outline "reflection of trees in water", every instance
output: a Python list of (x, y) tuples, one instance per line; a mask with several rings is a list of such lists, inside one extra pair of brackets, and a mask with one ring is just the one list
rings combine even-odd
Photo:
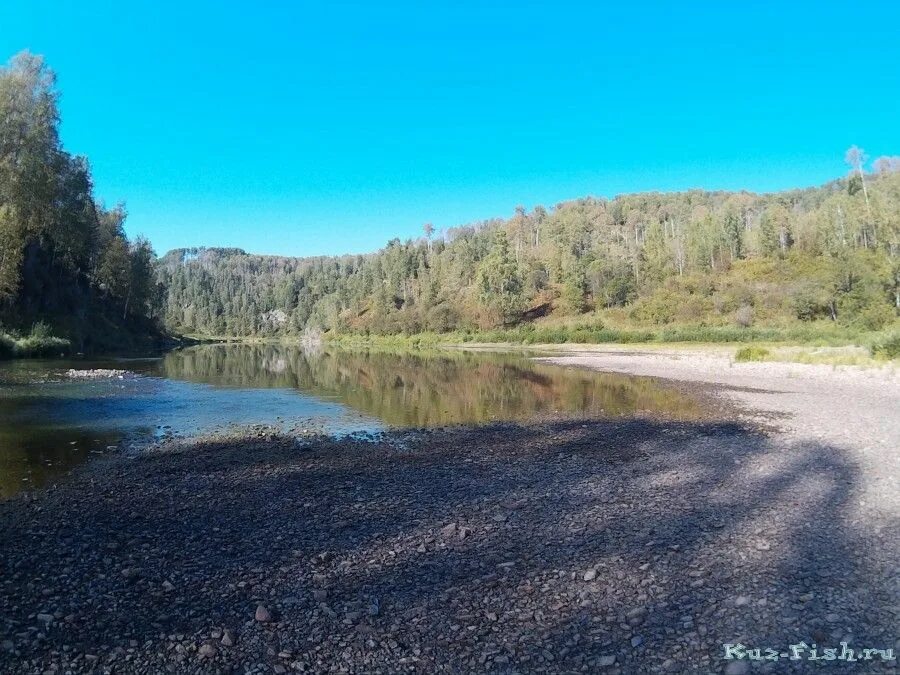
[(472, 353), (404, 353), (325, 351), (315, 354), (282, 345), (227, 345), (198, 347), (172, 353), (165, 358), (164, 370), (167, 377), (218, 385), (253, 388), (293, 388), (319, 397), (334, 398), (353, 408), (399, 426), (428, 426), (457, 423), (521, 419), (547, 413), (601, 413), (615, 417), (641, 411), (662, 413), (682, 419), (698, 418), (702, 412), (697, 403), (679, 392), (650, 379), (566, 369), (532, 362), (516, 355)]

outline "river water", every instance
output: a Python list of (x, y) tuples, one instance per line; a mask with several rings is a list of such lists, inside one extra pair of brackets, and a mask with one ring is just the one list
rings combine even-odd
[[(207, 345), (174, 351), (156, 359), (28, 360), (0, 363), (0, 499), (53, 482), (79, 463), (126, 445), (132, 447), (165, 435), (187, 435), (256, 424), (279, 427), (288, 433), (370, 433), (392, 428), (412, 428), (533, 419), (553, 415), (616, 417), (651, 414), (681, 419), (697, 419), (704, 411), (696, 399), (656, 380), (565, 368), (537, 363), (522, 353), (444, 351), (391, 353), (379, 351), (319, 350), (312, 352), (286, 345)], [(88, 380), (68, 370), (111, 369), (127, 371), (121, 375)]]

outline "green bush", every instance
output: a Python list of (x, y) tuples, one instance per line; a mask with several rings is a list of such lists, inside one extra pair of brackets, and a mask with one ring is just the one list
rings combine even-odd
[(829, 316), (829, 311), (826, 300), (821, 297), (811, 290), (803, 289), (792, 298), (792, 305), (795, 316), (802, 321), (811, 321)]
[(893, 359), (900, 358), (900, 329), (877, 339), (872, 345), (870, 349), (873, 356), (882, 358)]
[(33, 338), (40, 339), (51, 338), (51, 330), (49, 325), (41, 320), (32, 325), (31, 336)]
[(883, 329), (891, 323), (896, 317), (896, 312), (894, 308), (886, 303), (879, 303), (863, 308), (859, 313), (854, 323), (865, 330), (875, 331)]
[(769, 350), (765, 348), (757, 346), (747, 346), (736, 351), (735, 358), (735, 362), (741, 362), (762, 361), (770, 356)]
[(70, 341), (48, 335), (49, 329), (43, 324), (36, 324), (32, 334), (26, 337), (20, 337), (6, 333), (0, 333), (0, 359), (47, 356), (57, 356), (70, 352)]

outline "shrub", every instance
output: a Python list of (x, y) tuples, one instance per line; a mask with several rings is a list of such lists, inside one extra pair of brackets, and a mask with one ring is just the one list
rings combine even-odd
[(753, 309), (748, 303), (738, 308), (735, 313), (735, 323), (742, 328), (749, 328), (753, 322)]
[(866, 330), (876, 331), (884, 328), (896, 318), (896, 312), (894, 308), (886, 303), (878, 303), (867, 307), (860, 311), (855, 321), (856, 325)]
[(900, 358), (900, 330), (888, 334), (878, 339), (871, 347), (872, 356), (890, 359)]
[(664, 289), (659, 289), (650, 296), (637, 303), (630, 313), (632, 318), (638, 321), (660, 325), (664, 325), (670, 323), (674, 320), (676, 311), (684, 298)]
[(763, 361), (770, 356), (769, 350), (765, 348), (757, 346), (748, 346), (737, 350), (734, 361), (738, 362)]
[(43, 339), (51, 337), (51, 330), (49, 325), (41, 320), (33, 324), (30, 337), (38, 339)]
[(829, 316), (829, 311), (827, 302), (813, 292), (808, 290), (802, 290), (795, 295), (792, 299), (793, 309), (796, 317), (802, 321), (810, 321)]

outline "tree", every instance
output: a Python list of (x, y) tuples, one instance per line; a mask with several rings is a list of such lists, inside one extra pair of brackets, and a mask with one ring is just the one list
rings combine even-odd
[(865, 201), (867, 213), (870, 223), (872, 222), (872, 215), (868, 192), (863, 167), (867, 159), (864, 151), (855, 145), (853, 145), (847, 151), (845, 155), (845, 162), (850, 166), (852, 171), (857, 171)]
[(156, 256), (148, 239), (139, 236), (131, 246), (129, 252), (129, 287), (124, 308), (123, 319), (127, 316), (129, 312), (141, 316), (154, 314), (154, 310), (152, 306), (154, 298), (154, 263)]
[(653, 286), (659, 285), (669, 274), (671, 270), (672, 255), (665, 237), (662, 225), (659, 221), (653, 221), (648, 228), (643, 249), (643, 279), (645, 284)]
[(0, 255), (0, 300), (12, 301), (19, 288), (25, 247), (31, 242), (46, 240), (52, 221), (52, 213), (56, 200), (56, 178), (54, 170), (59, 168), (58, 109), (54, 74), (45, 65), (42, 58), (23, 51), (13, 58), (5, 69), (0, 70), (0, 243), (3, 249)]
[(519, 317), (523, 309), (522, 282), (515, 259), (511, 256), (506, 234), (501, 230), (496, 233), (491, 250), (478, 267), (477, 282), (481, 302), (494, 312), (501, 323), (510, 323)]
[(776, 203), (765, 210), (760, 220), (760, 250), (763, 255), (771, 255), (775, 253), (784, 255), (793, 242), (790, 226), (790, 215), (784, 204)]
[[(0, 70), (0, 320), (17, 327), (45, 319), (71, 327), (70, 332), (91, 331), (95, 314), (128, 316), (130, 312), (148, 317), (155, 294), (155, 256), (148, 242), (140, 239), (131, 247), (122, 228), (126, 213), (122, 204), (109, 211), (95, 203), (89, 160), (67, 153), (60, 142), (56, 79), (41, 57), (23, 51)], [(84, 335), (71, 335), (81, 342)]]
[[(854, 197), (833, 185), (773, 194), (711, 192), (653, 193), (620, 196), (612, 200), (581, 199), (525, 214), (519, 209), (509, 219), (483, 221), (452, 228), (429, 249), (426, 236), (406, 243), (395, 239), (379, 251), (366, 256), (306, 259), (248, 255), (242, 251), (211, 249), (169, 253), (157, 266), (168, 293), (166, 317), (174, 331), (184, 324), (210, 333), (223, 318), (229, 329), (244, 335), (260, 329), (259, 314), (282, 304), (289, 294), (296, 305), (289, 322), (277, 332), (298, 332), (311, 320), (325, 330), (380, 334), (425, 330), (446, 331), (509, 324), (547, 314), (576, 315), (591, 304), (601, 313), (612, 309), (611, 323), (629, 316), (711, 324), (744, 320), (737, 313), (743, 306), (754, 307), (754, 323), (819, 319), (833, 314), (866, 326), (879, 325), (897, 300), (897, 284), (888, 264), (900, 249), (900, 173), (865, 176), (873, 214), (881, 225), (877, 246), (873, 246), (862, 195)], [(826, 296), (832, 260), (866, 250), (863, 258), (874, 268), (873, 280), (844, 298)], [(514, 239), (524, 226), (517, 262)], [(648, 311), (617, 312), (625, 304)], [(522, 310), (534, 307), (541, 311), (525, 315)]]
[(873, 163), (874, 172), (880, 176), (884, 176), (891, 173), (900, 172), (900, 156), (879, 156)]
[(744, 227), (740, 217), (735, 210), (729, 209), (725, 215), (723, 225), (723, 232), (726, 243), (729, 249), (732, 261), (739, 259), (743, 257), (743, 233)]
[(122, 306), (127, 307), (128, 298), (131, 284), (131, 259), (127, 243), (122, 237), (115, 237), (103, 253), (98, 270), (98, 278), (101, 290), (107, 293), (109, 297), (113, 298), (120, 302)]

